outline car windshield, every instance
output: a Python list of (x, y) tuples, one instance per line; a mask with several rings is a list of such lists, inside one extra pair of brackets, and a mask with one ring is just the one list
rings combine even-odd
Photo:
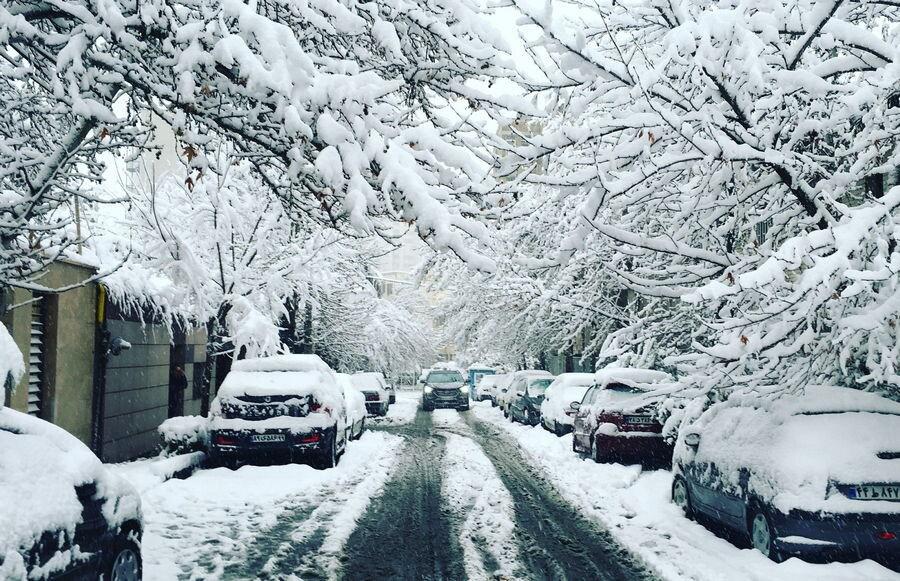
[(428, 375), (426, 382), (429, 383), (447, 383), (460, 382), (462, 381), (462, 377), (460, 373), (455, 371), (441, 371), (439, 372), (433, 372)]
[(528, 387), (528, 391), (530, 395), (535, 396), (543, 395), (548, 387), (553, 382), (552, 378), (543, 379), (533, 380), (529, 383)]
[(606, 386), (605, 389), (611, 391), (619, 393), (643, 393), (644, 391), (638, 388), (619, 383), (614, 383)]

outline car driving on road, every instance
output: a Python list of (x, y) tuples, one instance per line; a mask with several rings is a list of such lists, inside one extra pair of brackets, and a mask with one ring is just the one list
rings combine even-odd
[(556, 377), (547, 389), (540, 409), (541, 423), (544, 428), (558, 435), (563, 435), (572, 431), (574, 411), (570, 406), (572, 402), (581, 402), (586, 392), (594, 384), (594, 373), (563, 373)]
[(670, 375), (659, 371), (629, 368), (613, 368), (597, 371), (593, 385), (586, 393), (582, 401), (569, 405), (575, 412), (573, 423), (573, 451), (591, 455), (597, 463), (621, 459), (640, 462), (667, 463), (671, 460), (672, 446), (663, 436), (663, 426), (656, 414), (660, 399), (652, 397), (652, 393), (671, 380)]
[(362, 434), (365, 428), (365, 420), (367, 413), (365, 403), (365, 395), (353, 386), (352, 378), (349, 374), (341, 373), (337, 373), (336, 376), (339, 384), (343, 391), (344, 398), (347, 417), (348, 433), (349, 440), (358, 439)]
[(390, 402), (390, 395), (387, 384), (382, 374), (377, 372), (359, 372), (352, 375), (351, 378), (355, 387), (365, 395), (365, 404), (368, 414), (375, 416), (383, 416), (387, 414)]
[(469, 409), (469, 389), (462, 374), (457, 370), (450, 370), (432, 369), (424, 376), (422, 406), (424, 411), (430, 411), (437, 408), (452, 408), (463, 411)]
[(44, 421), (0, 405), (0, 579), (102, 579), (116, 581), (137, 581), (142, 577), (141, 541), (142, 523), (140, 498), (132, 486), (106, 470), (99, 460), (84, 444), (62, 429)]
[(510, 401), (509, 410), (510, 419), (514, 422), (518, 422), (528, 425), (537, 426), (540, 422), (540, 409), (544, 399), (545, 391), (553, 381), (554, 377), (528, 376), (522, 381), (514, 383), (516, 391)]
[(689, 516), (700, 516), (749, 538), (751, 545), (776, 562), (792, 556), (817, 560), (857, 560), (870, 558), (900, 567), (900, 403), (857, 390), (816, 385), (797, 395), (769, 396), (735, 396), (710, 408), (694, 423), (680, 432), (674, 459), (673, 501)]
[(279, 355), (269, 357), (235, 361), (211, 405), (210, 418), (210, 452), (213, 460), (234, 467), (238, 462), (277, 458), (309, 461), (322, 468), (335, 466), (349, 439), (343, 391), (333, 370), (316, 355)]

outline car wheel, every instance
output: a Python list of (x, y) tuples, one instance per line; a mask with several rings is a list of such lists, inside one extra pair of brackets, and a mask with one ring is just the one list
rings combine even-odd
[(328, 469), (337, 466), (338, 460), (336, 438), (336, 426), (328, 440), (325, 450), (319, 453), (320, 454), (318, 459), (317, 466), (320, 469)]
[(142, 577), (142, 562), (140, 548), (134, 541), (124, 535), (117, 538), (115, 542), (113, 555), (106, 567), (104, 573), (103, 578), (112, 581), (139, 581)]
[(774, 542), (777, 535), (765, 510), (761, 508), (756, 508), (751, 511), (749, 531), (751, 545), (773, 561), (780, 562), (784, 560), (783, 555), (774, 547)]
[(693, 520), (694, 514), (690, 499), (689, 492), (685, 479), (679, 476), (676, 476), (673, 482), (672, 489), (672, 502), (681, 508), (687, 518)]

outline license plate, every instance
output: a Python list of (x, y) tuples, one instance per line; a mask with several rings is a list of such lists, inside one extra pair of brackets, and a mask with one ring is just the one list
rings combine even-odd
[(887, 500), (896, 501), (900, 500), (900, 485), (860, 485), (848, 487), (848, 497), (860, 500)]
[(251, 436), (251, 441), (256, 443), (271, 442), (285, 442), (285, 434), (258, 434)]
[(656, 423), (654, 418), (651, 416), (626, 416), (625, 419), (626, 423), (633, 424), (652, 424)]

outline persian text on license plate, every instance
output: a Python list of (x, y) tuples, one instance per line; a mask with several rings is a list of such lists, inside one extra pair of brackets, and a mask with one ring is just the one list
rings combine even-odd
[(656, 423), (652, 416), (626, 416), (625, 419), (627, 423), (634, 424), (651, 424)]
[(900, 501), (900, 485), (859, 485), (850, 487), (848, 491), (848, 497), (862, 500), (887, 500)]
[(264, 442), (281, 442), (285, 441), (285, 434), (258, 434), (251, 436), (251, 441), (259, 443)]

